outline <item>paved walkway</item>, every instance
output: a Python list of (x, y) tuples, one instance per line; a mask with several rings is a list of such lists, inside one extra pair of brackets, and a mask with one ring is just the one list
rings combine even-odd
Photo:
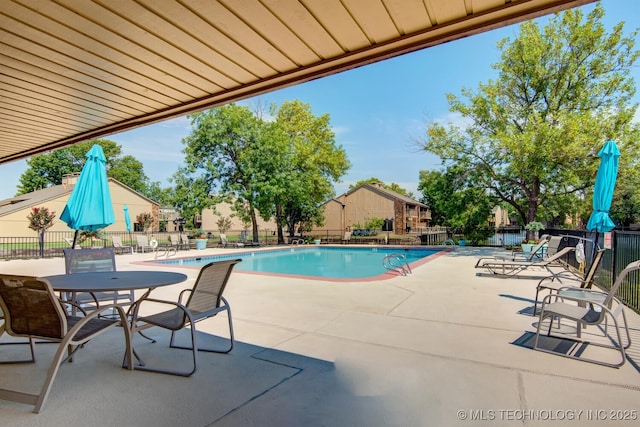
[[(505, 279), (477, 276), (473, 267), (478, 256), (498, 252), (490, 249), (460, 248), (415, 269), (410, 276), (372, 282), (338, 283), (263, 276), (234, 272), (225, 294), (232, 307), (237, 345), (229, 355), (201, 353), (199, 371), (189, 379), (120, 369), (123, 351), (122, 332), (116, 329), (88, 344), (72, 363), (62, 366), (42, 415), (32, 414), (29, 406), (0, 401), (0, 425), (21, 426), (414, 426), (513, 426), (563, 425), (636, 425), (640, 410), (640, 317), (628, 310), (634, 343), (624, 366), (618, 370), (533, 351), (528, 347), (537, 321), (531, 315), (536, 279)], [(38, 390), (55, 345), (39, 345), (37, 365), (0, 365), (1, 387)], [(154, 345), (136, 336), (135, 348), (151, 362), (177, 364), (190, 362), (188, 351), (167, 349), (168, 334), (150, 329), (160, 341)], [(63, 259), (1, 262), (2, 272), (44, 275), (64, 272)], [(224, 319), (212, 319), (197, 325), (205, 342), (224, 330)], [(118, 270), (149, 268), (134, 262), (151, 258), (149, 254), (118, 255)], [(154, 296), (172, 297), (194, 281), (198, 270), (180, 269), (191, 277), (187, 283), (154, 290)], [(2, 346), (0, 354), (12, 354), (21, 348)], [(611, 421), (615, 417), (636, 418), (636, 421)], [(208, 249), (207, 254), (239, 250)], [(590, 328), (583, 336), (592, 337)]]

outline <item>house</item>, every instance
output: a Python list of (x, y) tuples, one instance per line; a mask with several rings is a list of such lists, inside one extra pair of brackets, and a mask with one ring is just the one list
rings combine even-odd
[(429, 226), (431, 214), (427, 206), (411, 198), (384, 188), (381, 184), (374, 183), (370, 184), (363, 184), (339, 196), (324, 203), (324, 210), (325, 222), (322, 227), (315, 230), (340, 230), (349, 231), (357, 224), (362, 226), (373, 218), (392, 219), (395, 234), (402, 234)]
[[(214, 234), (219, 233), (218, 221), (222, 217), (229, 219), (231, 224), (231, 231), (251, 230), (251, 223), (244, 224), (235, 211), (231, 203), (221, 202), (216, 205), (215, 208), (207, 208), (203, 210), (192, 219), (185, 219), (183, 226), (185, 230), (192, 226)], [(180, 224), (177, 220), (181, 217), (180, 213), (174, 208), (166, 208), (160, 208), (160, 223), (161, 231), (169, 231), (167, 232), (179, 231)], [(259, 212), (256, 212), (258, 229), (260, 233), (267, 233), (274, 232), (277, 226), (273, 220), (265, 221), (259, 216)]]
[[(61, 185), (53, 186), (18, 196), (0, 201), (0, 237), (17, 237), (34, 236), (36, 232), (28, 228), (28, 222), (27, 217), (33, 207), (45, 207), (56, 214), (53, 226), (46, 231), (71, 231), (67, 224), (63, 222), (59, 218), (77, 181), (79, 174), (70, 174), (63, 177)], [(103, 230), (108, 231), (126, 231), (126, 226), (124, 218), (124, 205), (127, 205), (133, 230), (141, 230), (140, 224), (135, 223), (137, 215), (146, 212), (151, 213), (153, 220), (151, 230), (158, 231), (159, 208), (158, 204), (113, 178), (109, 178), (109, 186), (116, 222)]]

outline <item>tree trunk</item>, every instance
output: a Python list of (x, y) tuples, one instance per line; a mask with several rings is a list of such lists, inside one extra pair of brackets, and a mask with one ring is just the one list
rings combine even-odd
[(44, 256), (44, 235), (45, 231), (43, 230), (39, 232), (39, 254), (40, 258), (43, 258)]
[[(537, 211), (538, 206), (539, 202), (540, 182), (538, 177), (534, 177), (531, 192), (529, 196), (529, 205), (527, 215), (527, 223), (531, 222), (536, 221)], [(535, 230), (527, 230), (526, 237), (527, 240), (536, 240), (538, 232)]]
[(252, 206), (250, 214), (252, 223), (252, 241), (253, 243), (257, 243), (259, 242), (258, 229), (257, 222), (257, 218), (255, 212), (255, 210)]
[(283, 244), (285, 243), (284, 238), (284, 236), (282, 224), (282, 208), (280, 204), (276, 204), (276, 216), (277, 232), (278, 244)]

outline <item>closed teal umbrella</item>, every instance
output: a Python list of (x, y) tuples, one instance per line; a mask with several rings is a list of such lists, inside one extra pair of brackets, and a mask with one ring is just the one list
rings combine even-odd
[(124, 204), (123, 208), (124, 212), (124, 216), (126, 229), (129, 233), (129, 240), (131, 243), (131, 233), (132, 229), (130, 216), (128, 206)]
[(75, 186), (60, 217), (69, 227), (76, 230), (72, 247), (75, 247), (79, 230), (95, 231), (114, 223), (115, 219), (109, 189), (108, 180), (106, 172), (106, 160), (101, 146), (96, 144), (89, 151), (86, 155), (87, 159)]
[(596, 177), (593, 198), (593, 211), (587, 224), (588, 231), (605, 232), (612, 230), (615, 226), (609, 215), (609, 210), (611, 205), (617, 177), (620, 152), (614, 141), (607, 141), (598, 153), (601, 161)]
[(129, 212), (127, 204), (126, 206), (125, 204), (123, 208), (124, 212), (124, 216), (126, 228), (126, 230), (130, 232), (132, 231), (130, 215)]

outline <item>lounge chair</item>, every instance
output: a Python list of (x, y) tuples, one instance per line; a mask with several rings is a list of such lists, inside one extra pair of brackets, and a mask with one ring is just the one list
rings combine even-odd
[(155, 247), (151, 245), (147, 237), (148, 236), (140, 235), (136, 235), (137, 246), (137, 250), (143, 253), (147, 250), (154, 251)]
[(219, 247), (223, 247), (226, 248), (230, 246), (237, 247), (244, 247), (244, 244), (241, 242), (235, 242), (231, 243), (229, 242), (227, 236), (221, 232), (220, 237), (220, 241), (218, 244)]
[(180, 234), (180, 249), (189, 250), (190, 248), (190, 244), (188, 236), (185, 234)]
[[(181, 371), (160, 369), (144, 365), (141, 361), (133, 369), (183, 376), (190, 376), (197, 370), (197, 357), (198, 351), (203, 351), (221, 353), (227, 353), (232, 350), (234, 343), (233, 329), (231, 312), (228, 301), (222, 296), (233, 268), (242, 259), (235, 259), (209, 263), (201, 269), (193, 288), (184, 290), (179, 294), (178, 302), (162, 300), (147, 297), (136, 302), (132, 308), (132, 333), (139, 332), (155, 326), (171, 330), (170, 347), (192, 350), (193, 368), (189, 371)], [(229, 331), (229, 348), (219, 349), (200, 348), (197, 343), (197, 337), (196, 322), (212, 317), (223, 311), (227, 312)], [(157, 303), (174, 307), (167, 311), (145, 316), (140, 316), (140, 307), (148, 302)], [(175, 345), (174, 340), (176, 332), (188, 326), (190, 327), (191, 345), (187, 347)], [(186, 302), (182, 300), (187, 296)]]
[[(0, 399), (34, 406), (34, 413), (40, 413), (47, 399), (60, 365), (67, 360), (71, 361), (74, 354), (88, 342), (101, 333), (117, 325), (125, 325), (122, 329), (124, 333), (126, 346), (125, 358), (131, 367), (132, 359), (131, 332), (127, 326), (126, 314), (122, 308), (116, 305), (108, 305), (83, 317), (69, 316), (54, 293), (50, 283), (44, 279), (26, 276), (0, 275), (0, 306), (6, 317), (3, 327), (10, 336), (29, 338), (31, 350), (31, 359), (26, 362), (35, 363), (34, 339), (59, 342), (58, 348), (52, 360), (44, 383), (37, 394), (4, 389), (0, 389)], [(98, 318), (105, 310), (117, 310), (118, 319)], [(69, 354), (64, 358), (65, 351)]]
[(133, 246), (129, 245), (123, 245), (122, 240), (120, 236), (114, 236), (116, 235), (112, 236), (111, 237), (113, 245), (115, 251), (120, 253), (121, 254), (125, 252), (129, 253), (129, 252), (133, 254)]
[(75, 248), (73, 245), (73, 238), (63, 238), (63, 239), (67, 244), (69, 248), (80, 249), (81, 249), (81, 246), (76, 242)]
[[(626, 358), (625, 350), (632, 344), (623, 304), (615, 296), (621, 284), (626, 281), (629, 274), (640, 269), (640, 261), (633, 261), (622, 271), (609, 291), (607, 293), (581, 288), (562, 288), (555, 294), (548, 295), (543, 299), (533, 345), (533, 349), (580, 360), (612, 367), (618, 367), (624, 364)], [(572, 346), (567, 352), (555, 351), (557, 347), (550, 349), (547, 345), (540, 346), (540, 332), (543, 322), (548, 318), (549, 320), (548, 337), (567, 339), (567, 336), (551, 335), (554, 319), (558, 319), (559, 327), (563, 318), (576, 322), (576, 338), (570, 340), (582, 344)], [(616, 363), (611, 363), (581, 356), (586, 348), (586, 344), (612, 349), (620, 352), (621, 360)], [(581, 340), (582, 328), (591, 325), (600, 325), (604, 323), (605, 343)], [(627, 343), (623, 344), (618, 318), (620, 314), (626, 332)], [(607, 332), (607, 322), (610, 318), (612, 322), (617, 336), (611, 337)], [(614, 344), (607, 344), (612, 340)]]
[(516, 276), (525, 271), (529, 271), (537, 269), (544, 269), (552, 275), (559, 274), (550, 269), (553, 267), (562, 266), (561, 262), (566, 255), (575, 250), (575, 246), (567, 246), (554, 254), (540, 261), (528, 262), (528, 261), (492, 259), (481, 258), (476, 264), (475, 268), (481, 268), (486, 270), (490, 273), (497, 276)]
[(551, 237), (546, 234), (541, 237), (541, 241), (535, 246), (531, 250), (527, 255), (521, 252), (512, 252), (511, 255), (505, 256), (500, 255), (491, 257), (484, 257), (477, 260), (476, 268), (482, 267), (482, 264), (488, 261), (492, 262), (497, 260), (502, 261), (525, 261), (529, 262), (542, 260), (546, 257), (554, 255), (557, 251), (562, 238), (559, 236)]
[(539, 292), (544, 289), (549, 290), (550, 294), (568, 286), (564, 280), (568, 280), (574, 284), (572, 286), (587, 289), (591, 289), (594, 282), (596, 272), (601, 262), (605, 249), (598, 249), (590, 266), (590, 267), (582, 278), (577, 278), (574, 274), (566, 275), (562, 274), (554, 275), (541, 279), (536, 286), (536, 294), (535, 298), (533, 316), (537, 315), (537, 308)]
[[(115, 253), (113, 248), (106, 248), (102, 249), (63, 249), (65, 260), (65, 274), (80, 274), (88, 272), (98, 272), (102, 271), (111, 272), (116, 271)], [(91, 302), (95, 302), (95, 309), (99, 308), (101, 302), (107, 302), (111, 304), (130, 305), (134, 300), (134, 291), (114, 291), (112, 292), (95, 292), (71, 296), (73, 302), (77, 304), (85, 306)], [(92, 299), (85, 297), (88, 294)]]
[(350, 242), (351, 238), (351, 232), (346, 232), (345, 231), (344, 236), (341, 241), (342, 244), (348, 244)]
[(255, 242), (253, 241), (253, 237), (252, 235), (249, 239), (247, 233), (243, 231), (240, 235), (239, 242), (243, 244), (243, 246), (260, 246), (260, 242)]

